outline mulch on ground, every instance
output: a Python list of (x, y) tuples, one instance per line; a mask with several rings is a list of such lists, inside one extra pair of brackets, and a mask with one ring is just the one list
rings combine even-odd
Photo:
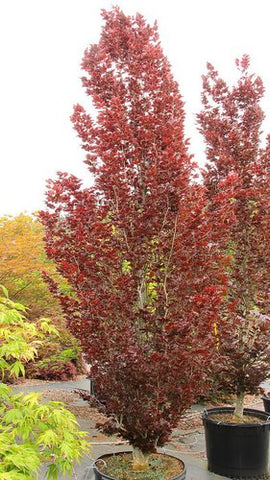
[[(168, 447), (183, 453), (191, 453), (199, 458), (205, 458), (205, 451), (203, 439), (204, 433), (201, 418), (201, 411), (197, 411), (190, 409), (185, 414), (179, 422), (177, 427), (173, 432)], [(106, 420), (106, 417), (99, 413), (96, 408), (90, 407), (87, 403), (78, 405), (79, 395), (72, 390), (68, 391), (60, 388), (55, 388), (51, 389), (46, 386), (49, 382), (38, 380), (24, 380), (23, 385), (44, 385), (44, 396), (46, 400), (59, 401), (65, 403), (67, 408), (79, 419), (89, 420), (89, 424), (93, 429), (96, 423), (101, 423)], [(118, 441), (122, 442), (124, 439), (113, 437), (113, 438), (97, 431), (95, 432), (92, 431), (88, 438), (93, 442), (109, 443)], [(264, 410), (263, 403), (259, 395), (255, 396), (247, 395), (245, 400), (245, 407), (258, 409), (259, 410)], [(209, 408), (217, 406), (217, 404), (208, 404), (204, 407)], [(222, 406), (219, 402), (218, 406)], [(224, 403), (223, 405), (229, 406)]]

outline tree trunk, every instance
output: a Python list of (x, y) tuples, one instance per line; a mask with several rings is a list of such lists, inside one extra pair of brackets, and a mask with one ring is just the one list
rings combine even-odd
[(234, 413), (234, 417), (235, 415), (236, 419), (242, 421), (243, 419), (244, 401), (244, 392), (240, 392), (239, 394), (238, 392), (236, 399), (236, 403)]
[(149, 468), (149, 454), (146, 453), (142, 451), (138, 448), (137, 447), (133, 447), (133, 469), (137, 471), (147, 471)]

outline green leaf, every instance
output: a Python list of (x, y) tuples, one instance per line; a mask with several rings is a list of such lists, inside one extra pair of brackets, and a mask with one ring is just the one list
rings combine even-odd
[(14, 376), (19, 377), (20, 373), (24, 376), (25, 374), (25, 368), (21, 361), (16, 361), (10, 368), (10, 374), (12, 375), (16, 375)]
[(40, 326), (41, 330), (45, 333), (49, 333), (50, 334), (59, 336), (60, 335), (58, 331), (54, 326), (50, 324), (50, 319), (45, 318), (41, 320)]
[(56, 464), (50, 464), (48, 468), (46, 474), (47, 478), (50, 480), (54, 480), (58, 478), (58, 468)]
[(34, 406), (39, 404), (39, 401), (43, 394), (41, 393), (43, 392), (31, 392), (23, 396), (23, 403), (31, 406), (34, 407)]
[(4, 287), (1, 283), (0, 288), (3, 292), (6, 298), (8, 298), (8, 291), (6, 287)]
[(14, 470), (6, 472), (0, 472), (0, 480), (29, 480), (34, 479), (34, 476), (32, 475), (21, 473)]
[(38, 441), (40, 443), (44, 444), (44, 446), (51, 446), (51, 447), (58, 444), (59, 438), (59, 436), (51, 429), (49, 429), (41, 435), (39, 436)]
[(12, 391), (10, 387), (9, 387), (5, 384), (1, 382), (0, 383), (0, 397), (2, 401), (5, 400), (7, 400), (10, 396)]
[(4, 416), (3, 417), (3, 423), (8, 424), (15, 424), (15, 425), (21, 421), (24, 416), (24, 413), (22, 409), (20, 408), (14, 408), (9, 410), (8, 410)]
[(132, 270), (131, 263), (130, 261), (124, 259), (122, 263), (122, 272), (125, 274), (129, 274), (131, 271)]

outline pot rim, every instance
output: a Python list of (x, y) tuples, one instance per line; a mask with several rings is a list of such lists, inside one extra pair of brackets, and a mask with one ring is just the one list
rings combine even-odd
[(263, 401), (263, 399), (268, 400), (270, 400), (270, 393), (265, 393), (260, 397)]
[[(203, 421), (208, 421), (217, 425), (229, 426), (233, 427), (236, 426), (240, 426), (245, 428), (249, 428), (253, 427), (256, 428), (261, 425), (265, 426), (266, 425), (270, 425), (270, 415), (266, 412), (262, 410), (255, 409), (249, 408), (244, 408), (244, 415), (254, 415), (254, 417), (258, 416), (258, 422), (243, 423), (239, 422), (229, 422), (218, 420), (211, 418), (211, 414), (222, 413), (230, 413), (234, 411), (234, 407), (220, 406), (222, 407), (216, 407), (205, 409), (201, 416)], [(261, 416), (262, 420), (261, 422), (259, 417)], [(265, 418), (263, 421), (263, 416)]]
[[(127, 450), (129, 451), (123, 451), (107, 453), (99, 456), (93, 463), (93, 469), (97, 471), (99, 474), (107, 476), (104, 473), (100, 472), (96, 464), (99, 460), (104, 460), (104, 457), (114, 456), (115, 455), (129, 453), (127, 454), (132, 454), (132, 450)], [(157, 454), (162, 455), (163, 455), (178, 459), (182, 464), (184, 469), (175, 476), (169, 478), (171, 479), (168, 480), (177, 480), (179, 475), (186, 475), (186, 466), (183, 460), (182, 459), (170, 454), (164, 453), (156, 452)], [(107, 477), (108, 479), (113, 477)]]

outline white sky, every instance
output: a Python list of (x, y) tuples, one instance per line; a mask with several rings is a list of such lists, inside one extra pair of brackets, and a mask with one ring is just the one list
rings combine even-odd
[[(7, 214), (16, 215), (22, 212), (30, 213), (43, 207), (46, 178), (54, 178), (57, 170), (70, 172), (89, 182), (89, 175), (83, 161), (85, 154), (69, 119), (74, 104), (88, 102), (80, 81), (83, 72), (79, 69), (84, 50), (90, 44), (98, 42), (101, 24), (100, 8), (108, 9), (115, 3), (110, 0), (0, 0), (0, 46), (1, 50), (0, 99), (0, 157), (1, 161), (0, 190), (0, 216)], [(201, 76), (205, 71), (205, 62), (210, 61), (226, 79), (232, 79), (235, 71), (234, 59), (245, 53), (250, 54), (252, 70), (261, 76), (267, 89), (263, 106), (267, 115), (265, 129), (270, 131), (270, 67), (269, 63), (270, 31), (269, 24), (270, 0), (119, 0), (118, 4), (128, 15), (140, 11), (151, 23), (157, 18), (163, 48), (170, 61), (186, 105), (186, 131), (191, 140), (191, 150), (198, 162), (203, 163), (203, 146), (195, 127), (195, 115), (200, 109)]]

